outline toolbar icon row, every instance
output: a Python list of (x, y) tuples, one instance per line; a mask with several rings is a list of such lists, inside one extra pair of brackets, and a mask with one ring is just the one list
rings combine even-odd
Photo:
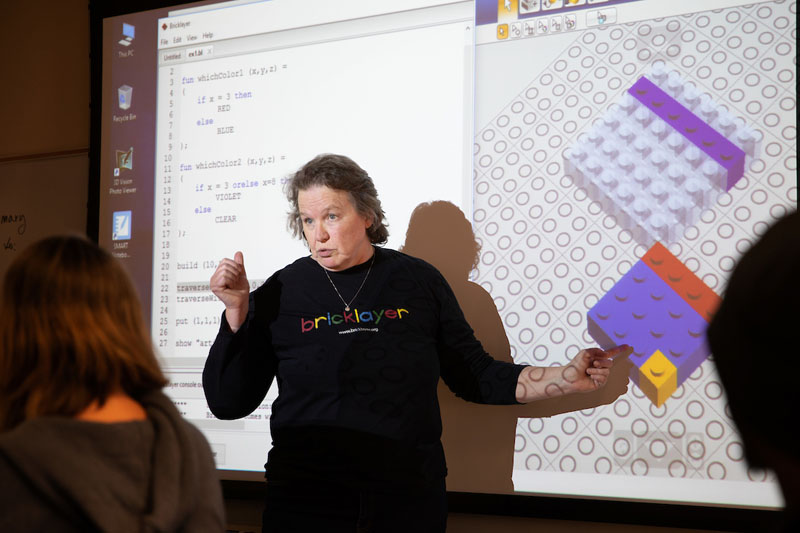
[(497, 39), (500, 40), (521, 38), (573, 30), (577, 28), (577, 15), (570, 15), (547, 17), (543, 17), (511, 23), (498, 24), (497, 29)]

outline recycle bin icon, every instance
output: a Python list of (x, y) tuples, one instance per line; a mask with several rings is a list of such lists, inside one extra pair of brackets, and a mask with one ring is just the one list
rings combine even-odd
[(119, 108), (123, 110), (129, 109), (131, 105), (133, 88), (127, 85), (123, 85), (118, 88), (118, 98)]

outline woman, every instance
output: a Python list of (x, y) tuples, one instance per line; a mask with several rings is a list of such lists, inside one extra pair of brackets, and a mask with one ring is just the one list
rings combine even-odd
[(142, 319), (140, 305), (134, 289), (124, 270), (109, 254), (81, 237), (50, 237), (29, 246), (12, 263), (4, 280), (0, 313), (0, 531), (112, 531), (116, 532), (169, 531), (223, 531), (224, 515), (220, 488), (209, 446), (199, 431), (182, 419), (176, 408), (160, 390), (167, 382), (160, 369)]
[(445, 461), (440, 438), (442, 429), (436, 392), (439, 376), (461, 398), (481, 403), (510, 404), (596, 388), (605, 384), (615, 354), (596, 349), (584, 350), (564, 368), (535, 368), (492, 360), (476, 340), (443, 276), (429, 264), (398, 252), (374, 246), (385, 242), (388, 235), (376, 190), (367, 173), (347, 157), (322, 154), (302, 167), (289, 181), (290, 226), (296, 236), (304, 238), (312, 253), (281, 269), (250, 295), (242, 253), (221, 261), (210, 281), (212, 291), (226, 304), (221, 327), (204, 369), (204, 389), (212, 412), (222, 419), (245, 417), (261, 403), (274, 377), (278, 379), (279, 395), (272, 407), (271, 428), (273, 443), (266, 466), (267, 488), (264, 531), (442, 531), (446, 526)]

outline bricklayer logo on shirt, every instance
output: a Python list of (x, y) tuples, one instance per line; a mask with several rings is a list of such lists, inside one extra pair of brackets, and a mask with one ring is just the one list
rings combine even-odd
[(402, 320), (404, 316), (411, 313), (405, 308), (388, 308), (381, 310), (373, 310), (359, 311), (356, 307), (351, 311), (343, 311), (341, 314), (331, 313), (311, 318), (307, 318), (301, 317), (301, 332), (306, 333), (327, 326), (337, 326), (342, 325), (347, 327), (368, 326), (377, 325), (384, 320)]

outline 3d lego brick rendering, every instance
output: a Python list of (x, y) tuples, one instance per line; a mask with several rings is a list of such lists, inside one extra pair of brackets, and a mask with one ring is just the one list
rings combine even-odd
[(634, 348), (631, 378), (658, 408), (710, 355), (704, 334), (708, 321), (719, 302), (717, 295), (661, 245), (657, 243), (587, 312), (588, 332), (605, 349), (622, 344), (629, 344)]
[[(492, 295), (516, 362), (541, 366), (563, 365), (583, 347), (621, 342), (615, 335), (628, 326), (626, 342), (636, 347), (634, 385), (611, 405), (549, 418), (520, 418), (516, 427), (514, 472), (531, 472), (516, 489), (546, 490), (535, 481), (541, 472), (568, 472), (582, 475), (633, 474), (658, 481), (668, 478), (751, 482), (755, 475), (747, 470), (719, 378), (703, 342), (694, 337), (712, 316), (734, 264), (771, 222), (797, 206), (796, 107), (796, 1), (760, 3), (595, 28), (559, 34), (556, 48), (544, 50), (548, 37), (522, 38), (509, 45), (487, 44), (480, 53), (498, 60), (496, 72), (484, 72), (479, 82), (505, 88), (521, 72), (518, 85), (496, 101), (478, 103), (492, 110), (477, 118), (474, 151), (474, 229), (483, 249), (473, 279)], [(658, 327), (640, 328), (639, 313), (660, 314), (676, 341), (669, 343)], [(705, 135), (695, 143), (693, 125), (680, 123), (685, 135), (672, 126), (682, 117), (702, 122)], [(650, 288), (641, 295), (629, 294), (627, 304), (616, 300), (626, 285)], [(512, 72), (502, 60), (511, 48), (521, 52)], [(675, 120), (655, 113), (668, 105), (681, 116)], [(724, 145), (740, 150), (709, 154), (710, 149)]]
[(640, 77), (587, 133), (580, 136), (567, 155), (566, 167), (588, 191), (590, 197), (595, 200), (641, 243), (647, 246), (656, 240), (672, 244), (698, 219), (701, 212), (714, 204), (721, 194), (731, 189), (744, 174), (746, 158), (752, 159), (758, 147), (759, 134), (705, 94), (701, 94), (695, 85), (686, 81), (675, 70), (668, 70), (662, 61), (654, 63), (647, 75)]

